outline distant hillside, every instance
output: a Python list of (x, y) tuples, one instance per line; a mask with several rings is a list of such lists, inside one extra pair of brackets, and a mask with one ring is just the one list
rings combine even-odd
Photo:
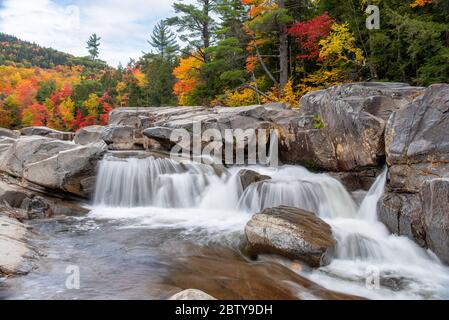
[(19, 67), (37, 67), (49, 69), (59, 65), (70, 66), (83, 66), (90, 69), (102, 69), (107, 68), (107, 64), (103, 61), (93, 61), (86, 57), (78, 57), (49, 48), (45, 48), (33, 43), (27, 42), (6, 34), (0, 33), (0, 65), (15, 65)]

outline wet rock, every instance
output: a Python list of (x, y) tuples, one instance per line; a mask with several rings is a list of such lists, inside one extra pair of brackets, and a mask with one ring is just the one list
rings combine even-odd
[(15, 139), (19, 137), (20, 135), (21, 134), (15, 131), (4, 128), (0, 128), (0, 138), (10, 138)]
[(188, 289), (176, 294), (169, 298), (169, 300), (188, 300), (192, 301), (196, 300), (201, 301), (214, 300), (218, 300), (213, 297), (202, 291), (194, 289)]
[(449, 179), (433, 179), (435, 180), (427, 181), (423, 186), (421, 194), (423, 206), (423, 222), (426, 235), (426, 240), (428, 247), (436, 253), (441, 260), (448, 264), (449, 264), (449, 185)]
[(180, 288), (196, 288), (211, 295), (220, 300), (289, 300), (312, 299), (339, 300), (352, 300), (361, 298), (328, 290), (307, 279), (288, 268), (276, 262), (265, 261), (251, 262), (244, 259), (240, 253), (228, 248), (195, 247), (176, 244), (176, 248), (170, 247), (167, 253), (176, 257), (175, 267), (170, 269), (166, 279), (170, 284)]
[(263, 175), (251, 170), (241, 170), (239, 173), (241, 183), (243, 190), (246, 190), (251, 184), (260, 182), (262, 181), (271, 180), (271, 177)]
[(76, 144), (83, 145), (87, 145), (93, 143), (99, 143), (104, 142), (102, 138), (101, 137), (105, 126), (101, 126), (95, 125), (93, 126), (89, 126), (78, 130), (75, 135), (74, 141)]
[(63, 132), (48, 128), (49, 127), (29, 127), (20, 130), (22, 136), (41, 136), (60, 140), (67, 141), (72, 141), (74, 137), (74, 133), (68, 132)]
[(328, 89), (309, 93), (301, 99), (301, 108), (298, 115), (291, 118), (287, 125), (281, 125), (282, 137), (282, 142), (280, 146), (281, 160), (286, 163), (301, 164), (310, 168), (338, 172), (359, 171), (366, 168), (376, 167), (382, 163), (385, 156), (384, 139), (384, 131), (386, 123), (391, 113), (403, 107), (422, 93), (423, 88), (410, 87), (406, 84), (392, 83), (355, 83), (332, 87)]
[(268, 253), (277, 254), (294, 260), (296, 259), (304, 261), (312, 267), (317, 267), (324, 266), (330, 263), (331, 253), (336, 243), (332, 235), (331, 227), (313, 214), (300, 209), (281, 206), (276, 208), (266, 209), (260, 213), (253, 216), (246, 226), (245, 231), (249, 245), (254, 253), (259, 254)]
[(8, 217), (10, 214), (8, 209), (4, 207), (0, 207), (0, 276), (4, 275), (8, 276), (13, 275), (21, 275), (29, 273), (35, 266), (34, 261), (38, 256), (35, 250), (30, 247), (27, 243), (27, 238), (29, 233), (28, 228), (25, 224), (23, 224), (12, 218)]
[(77, 215), (89, 213), (89, 210), (81, 206), (80, 202), (69, 199), (67, 195), (62, 194), (58, 196), (55, 192), (51, 194), (46, 193), (44, 189), (38, 191), (35, 187), (30, 189), (20, 186), (22, 183), (9, 177), (8, 182), (0, 180), (0, 205), (7, 205), (12, 210), (17, 210), (16, 218), (21, 221), (30, 219), (41, 218), (47, 218), (60, 215)]
[(374, 169), (369, 169), (361, 171), (353, 172), (329, 172), (328, 174), (342, 183), (349, 192), (357, 191), (360, 190), (369, 191), (375, 182), (377, 177), (381, 174), (382, 168), (372, 168)]
[(406, 194), (388, 192), (379, 200), (379, 220), (386, 225), (391, 232), (398, 235), (406, 236), (421, 246), (426, 248), (425, 230), (422, 219), (422, 206), (421, 199), (419, 194)]

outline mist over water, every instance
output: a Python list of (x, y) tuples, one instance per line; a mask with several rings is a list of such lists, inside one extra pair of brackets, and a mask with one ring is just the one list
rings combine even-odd
[[(267, 208), (283, 205), (301, 208), (315, 213), (331, 225), (338, 243), (335, 252), (335, 258), (329, 266), (303, 274), (326, 288), (370, 298), (449, 298), (449, 270), (430, 252), (423, 249), (407, 238), (391, 235), (386, 228), (377, 218), (377, 204), (384, 191), (387, 177), (387, 170), (380, 175), (359, 208), (341, 183), (325, 174), (314, 174), (299, 166), (287, 166), (278, 168), (260, 167), (247, 168), (271, 177), (272, 180), (253, 184), (243, 192), (238, 173), (242, 168), (233, 167), (219, 176), (211, 166), (193, 163), (178, 163), (168, 159), (144, 158), (118, 158), (109, 155), (100, 164), (94, 208), (90, 217), (98, 219), (117, 219), (128, 222), (126, 228), (179, 229), (188, 234), (201, 234), (207, 237), (225, 236), (232, 234), (242, 238), (244, 227), (253, 214)], [(375, 276), (373, 283), (366, 284), (371, 274)]]

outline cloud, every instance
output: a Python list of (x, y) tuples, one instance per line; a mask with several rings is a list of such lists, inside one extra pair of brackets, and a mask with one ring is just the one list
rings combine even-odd
[(94, 1), (82, 0), (2, 0), (0, 4), (0, 31), (5, 33), (14, 35), (24, 40), (31, 41), (43, 46), (50, 47), (79, 56), (87, 56), (86, 42), (90, 34), (95, 33), (101, 37), (100, 58), (115, 66), (121, 61), (125, 65), (130, 58), (138, 58), (142, 51), (149, 51), (149, 46), (146, 42), (155, 24), (160, 20), (172, 15), (172, 1), (150, 0), (98, 0)]

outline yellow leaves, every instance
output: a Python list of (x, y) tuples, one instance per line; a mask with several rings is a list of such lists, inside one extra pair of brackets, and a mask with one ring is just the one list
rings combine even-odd
[(247, 88), (239, 90), (226, 92), (226, 97), (224, 101), (225, 105), (230, 107), (234, 107), (241, 106), (257, 104), (257, 95), (254, 90)]
[(99, 115), (100, 114), (99, 109), (100, 103), (100, 99), (95, 93), (91, 93), (88, 98), (83, 104), (86, 109), (87, 109), (88, 113), (96, 119)]
[(119, 81), (116, 86), (116, 89), (119, 94), (123, 93), (126, 89), (127, 88), (127, 84), (123, 81)]
[(349, 25), (346, 23), (342, 24), (334, 23), (331, 29), (331, 34), (326, 38), (320, 41), (321, 50), (320, 51), (320, 60), (324, 61), (326, 65), (335, 65), (342, 62), (346, 64), (351, 62), (359, 65), (363, 63), (364, 59), (362, 50), (356, 47), (356, 40), (354, 35), (349, 29)]
[(429, 4), (432, 4), (433, 1), (431, 0), (415, 0), (414, 2), (410, 4), (411, 8), (416, 8), (425, 6)]
[(274, 86), (267, 94), (271, 99), (263, 98), (261, 100), (265, 103), (272, 101), (284, 103), (290, 105), (291, 107), (295, 107), (299, 106), (299, 102), (302, 95), (293, 84), (292, 78), (287, 83), (280, 94), (279, 90)]
[(137, 81), (137, 85), (141, 88), (145, 88), (148, 84), (145, 74), (142, 73), (141, 70), (137, 69), (134, 69), (133, 72), (133, 74), (135, 78)]
[(63, 118), (65, 122), (72, 125), (75, 119), (75, 104), (71, 98), (69, 97), (61, 102), (59, 106), (59, 112)]

